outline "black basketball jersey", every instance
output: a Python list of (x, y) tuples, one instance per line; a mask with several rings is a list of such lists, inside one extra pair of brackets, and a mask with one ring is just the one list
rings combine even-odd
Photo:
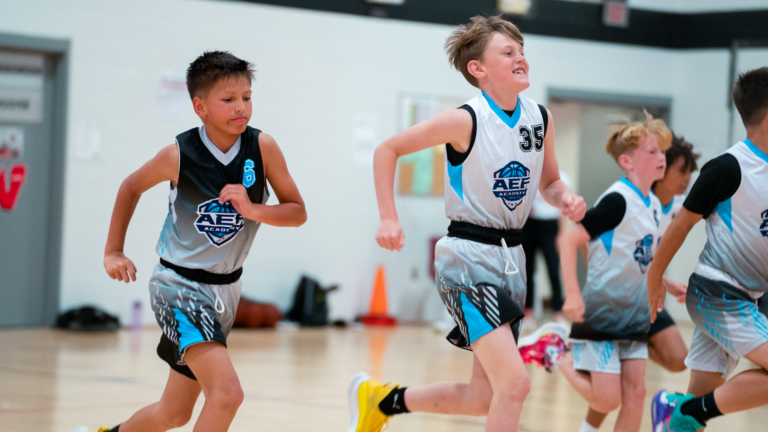
[[(176, 187), (171, 186), (169, 198), (169, 211), (156, 250), (162, 259), (178, 266), (204, 270), (214, 273), (231, 273), (241, 267), (248, 253), (260, 223), (243, 218), (229, 202), (220, 203), (218, 199), (221, 191), (227, 184), (243, 184), (252, 203), (265, 203), (269, 197), (259, 145), (260, 130), (248, 126), (227, 154), (213, 154), (217, 150), (205, 135), (205, 130), (203, 126), (186, 131), (176, 137), (179, 153), (179, 173)], [(236, 152), (233, 158), (229, 152)]]

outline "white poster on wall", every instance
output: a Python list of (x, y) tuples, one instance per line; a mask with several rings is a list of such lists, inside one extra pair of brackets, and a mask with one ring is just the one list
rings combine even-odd
[(5, 121), (19, 123), (37, 123), (43, 121), (43, 94), (44, 72), (44, 57), (40, 55), (16, 53), (0, 51), (0, 121)]

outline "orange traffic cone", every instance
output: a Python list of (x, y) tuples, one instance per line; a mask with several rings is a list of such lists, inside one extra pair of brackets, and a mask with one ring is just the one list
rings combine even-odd
[(380, 325), (391, 326), (396, 324), (396, 319), (387, 315), (387, 301), (386, 282), (384, 268), (381, 264), (377, 269), (373, 292), (369, 314), (361, 317), (361, 321), (365, 324), (372, 325)]

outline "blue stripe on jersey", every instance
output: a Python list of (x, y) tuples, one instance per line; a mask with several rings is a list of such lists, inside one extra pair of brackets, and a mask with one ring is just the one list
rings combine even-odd
[(475, 306), (462, 291), (461, 295), (462, 309), (467, 327), (470, 344), (473, 343), (482, 336), (494, 329), (486, 320)]
[(634, 190), (644, 203), (647, 209), (649, 207), (651, 203), (650, 196), (647, 197), (643, 195), (639, 188), (630, 181), (629, 179), (625, 178), (621, 178), (620, 180), (628, 186), (633, 190)]
[(204, 338), (198, 329), (194, 325), (190, 323), (187, 317), (177, 308), (173, 308), (175, 317), (179, 324), (178, 329), (180, 336), (179, 341), (180, 347), (180, 352), (183, 352), (185, 348), (195, 343), (203, 342)]
[(491, 109), (496, 113), (499, 118), (511, 128), (515, 128), (520, 118), (522, 109), (520, 100), (519, 95), (517, 99), (516, 107), (512, 116), (507, 115), (492, 99), (492, 98), (483, 91), (482, 94), (487, 101)]
[(450, 184), (453, 189), (461, 200), (464, 200), (463, 192), (462, 177), (462, 169), (463, 165), (453, 166), (446, 159), (447, 168), (450, 180)]
[(661, 205), (662, 213), (665, 215), (669, 213), (674, 203), (674, 198), (673, 198), (668, 205)]
[(602, 233), (599, 237), (603, 244), (605, 248), (608, 255), (610, 256), (612, 247), (612, 242), (615, 229), (612, 229), (612, 230)]
[(724, 223), (731, 233), (733, 233), (732, 222), (732, 207), (731, 198), (730, 198), (717, 204), (716, 210), (718, 214)]
[(747, 139), (743, 140), (748, 147), (748, 148), (760, 158), (766, 162), (768, 163), (768, 155), (758, 148), (751, 140)]

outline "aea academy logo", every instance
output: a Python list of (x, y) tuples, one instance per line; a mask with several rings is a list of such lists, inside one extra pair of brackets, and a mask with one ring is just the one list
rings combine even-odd
[(633, 255), (635, 260), (638, 262), (642, 274), (645, 274), (653, 258), (652, 245), (653, 247), (653, 237), (650, 233), (642, 239), (636, 242), (636, 248)]
[(211, 243), (216, 247), (220, 247), (235, 238), (238, 233), (244, 226), (244, 218), (234, 208), (229, 201), (220, 204), (217, 197), (199, 205), (197, 209), (198, 217), (195, 222), (195, 226), (198, 232), (206, 235)]
[(510, 211), (514, 211), (522, 202), (527, 193), (528, 186), (530, 182), (530, 170), (520, 163), (516, 161), (512, 161), (499, 170), (494, 173), (494, 179), (493, 192), (496, 197), (501, 199), (505, 205)]
[(760, 227), (760, 231), (763, 237), (768, 237), (768, 209), (767, 209), (761, 213), (762, 223)]

